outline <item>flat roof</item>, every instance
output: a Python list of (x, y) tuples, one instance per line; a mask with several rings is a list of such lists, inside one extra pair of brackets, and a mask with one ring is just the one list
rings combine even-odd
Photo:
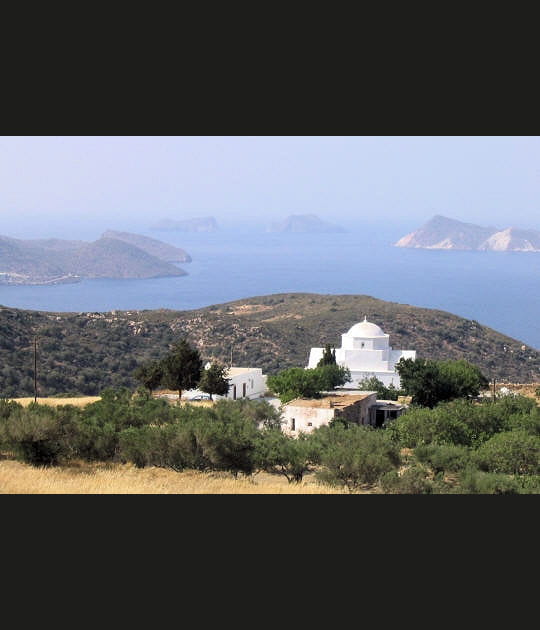
[(239, 367), (230, 367), (227, 371), (227, 377), (233, 377), (238, 375), (247, 373), (252, 372), (262, 372), (261, 368)]
[(367, 394), (347, 395), (344, 394), (332, 396), (326, 396), (319, 399), (299, 398), (289, 401), (285, 406), (307, 407), (318, 408), (342, 408), (350, 406), (359, 401), (369, 398), (373, 393), (365, 393)]

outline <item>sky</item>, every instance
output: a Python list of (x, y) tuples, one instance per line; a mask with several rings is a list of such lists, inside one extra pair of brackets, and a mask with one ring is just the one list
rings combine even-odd
[(348, 226), (381, 225), (403, 226), (404, 233), (416, 229), (436, 213), (481, 225), (540, 229), (540, 137), (431, 137), (393, 137), (269, 136), (209, 137), (51, 136), (28, 137), (0, 136), (0, 234), (17, 237), (98, 236), (105, 229), (143, 230), (162, 217), (178, 219), (212, 215), (223, 225), (265, 225), (293, 214), (314, 213), (322, 219)]

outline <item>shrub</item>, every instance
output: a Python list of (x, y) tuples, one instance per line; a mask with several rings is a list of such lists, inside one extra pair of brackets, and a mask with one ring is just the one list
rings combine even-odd
[(0, 430), (2, 436), (0, 441), (9, 449), (13, 451), (18, 459), (30, 464), (51, 466), (67, 460), (74, 454), (74, 437), (76, 433), (74, 422), (77, 411), (76, 407), (66, 406), (58, 410), (32, 402), (26, 409), (21, 407), (12, 412), (9, 418), (3, 421)]
[(120, 432), (119, 437), (119, 454), (122, 459), (134, 463), (136, 467), (141, 468), (151, 465), (158, 465), (163, 462), (163, 452), (161, 448), (161, 429), (157, 427), (143, 426), (145, 427), (131, 427)]
[(408, 411), (397, 418), (387, 429), (395, 441), (404, 447), (413, 448), (423, 444), (444, 443), (468, 445), (470, 441), (469, 431), (465, 422), (455, 413), (445, 405), (441, 404), (434, 409), (429, 409), (417, 407), (411, 407)]
[(378, 431), (370, 427), (354, 425), (346, 428), (341, 425), (330, 427), (325, 426), (317, 429), (313, 432), (314, 443), (319, 445), (322, 470), (316, 474), (321, 481), (334, 485), (346, 486), (350, 492), (357, 490), (363, 484), (373, 484), (385, 473), (399, 466), (400, 462), (399, 450), (391, 441), (389, 435), (382, 431)]
[(312, 466), (318, 459), (317, 447), (310, 435), (301, 434), (296, 438), (285, 435), (280, 429), (269, 429), (261, 433), (257, 442), (257, 467), (266, 471), (284, 475), (289, 483), (302, 481), (304, 474), (310, 470)]
[(479, 447), (473, 457), (480, 469), (488, 472), (527, 475), (525, 474), (536, 475), (540, 474), (540, 438), (530, 434), (523, 430), (516, 430), (508, 432), (503, 432), (495, 435)]
[(368, 378), (365, 378), (358, 383), (358, 388), (367, 391), (373, 391), (377, 392), (377, 398), (385, 400), (397, 400), (398, 396), (405, 394), (404, 390), (398, 389), (391, 383), (387, 388), (382, 381), (375, 377)]
[(247, 474), (252, 474), (256, 467), (256, 442), (259, 436), (258, 430), (252, 419), (244, 416), (240, 405), (236, 405), (235, 401), (221, 400), (212, 408), (205, 409), (207, 421), (203, 423), (197, 423), (194, 428), (194, 436), (204, 455), (210, 462), (213, 469), (229, 471), (236, 476), (240, 472)]
[(431, 482), (427, 478), (427, 472), (423, 467), (413, 465), (409, 467), (400, 475), (395, 470), (385, 473), (381, 478), (380, 484), (384, 493), (391, 494), (430, 494), (433, 490)]
[(420, 445), (414, 451), (415, 458), (421, 463), (429, 466), (435, 474), (449, 472), (457, 472), (467, 467), (470, 462), (470, 453), (467, 447), (450, 444), (431, 444), (427, 445)]
[(472, 469), (468, 469), (461, 474), (458, 487), (454, 490), (454, 493), (465, 494), (518, 494), (522, 491), (519, 482), (515, 479), (507, 475), (488, 473)]
[(171, 422), (175, 419), (174, 411), (166, 401), (154, 399), (139, 391), (134, 397), (127, 388), (109, 388), (101, 393), (101, 400), (86, 406), (83, 410), (78, 423), (78, 447), (80, 456), (91, 461), (99, 460), (103, 461), (112, 460), (119, 456), (120, 451), (119, 436), (122, 431), (131, 427), (142, 427), (150, 425), (160, 425)]
[(23, 408), (21, 404), (20, 404), (15, 401), (11, 401), (7, 399), (0, 399), (0, 421), (9, 418), (12, 413)]

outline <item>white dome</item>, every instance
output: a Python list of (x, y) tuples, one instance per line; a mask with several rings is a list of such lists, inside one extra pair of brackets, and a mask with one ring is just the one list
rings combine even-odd
[(386, 336), (382, 329), (375, 324), (367, 321), (365, 317), (364, 321), (358, 323), (352, 326), (346, 335), (353, 337), (358, 338), (364, 338), (381, 337)]

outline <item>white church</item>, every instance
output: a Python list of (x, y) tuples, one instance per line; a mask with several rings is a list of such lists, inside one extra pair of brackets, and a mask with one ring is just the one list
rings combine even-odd
[[(335, 350), (336, 364), (349, 368), (351, 375), (351, 383), (353, 387), (365, 378), (376, 377), (386, 386), (393, 384), (396, 388), (400, 388), (400, 378), (395, 369), (396, 363), (402, 358), (416, 359), (416, 350), (393, 350), (389, 343), (389, 335), (384, 333), (380, 326), (365, 320), (353, 325), (347, 333), (342, 334), (342, 347)], [(309, 359), (308, 368), (315, 368), (323, 355), (323, 348), (311, 348)]]

